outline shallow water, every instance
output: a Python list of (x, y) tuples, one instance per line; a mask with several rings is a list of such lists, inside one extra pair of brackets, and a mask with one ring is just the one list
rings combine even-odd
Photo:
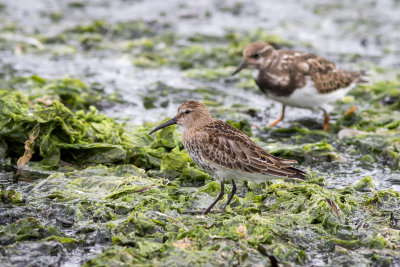
[[(111, 46), (85, 50), (79, 45), (76, 51), (70, 51), (68, 46), (59, 47), (55, 44), (45, 44), (42, 50), (40, 40), (44, 37), (54, 37), (78, 25), (89, 25), (95, 20), (104, 20), (113, 25), (119, 22), (138, 20), (150, 21), (155, 20), (161, 25), (168, 24), (167, 31), (175, 34), (177, 39), (175, 45), (185, 47), (196, 43), (190, 39), (197, 34), (204, 36), (206, 40), (198, 44), (207, 47), (214, 47), (221, 44), (213, 39), (224, 38), (228, 32), (251, 32), (260, 28), (268, 34), (279, 36), (294, 49), (308, 51), (328, 57), (342, 67), (355, 70), (362, 69), (369, 71), (371, 82), (396, 77), (400, 64), (400, 2), (387, 0), (379, 1), (337, 1), (331, 4), (322, 4), (315, 0), (300, 1), (182, 1), (176, 0), (130, 1), (86, 1), (82, 2), (49, 0), (19, 1), (2, 1), (0, 24), (0, 66), (5, 80), (20, 76), (38, 75), (47, 78), (75, 77), (88, 84), (99, 83), (108, 95), (116, 93), (120, 100), (117, 104), (103, 106), (101, 112), (120, 121), (135, 125), (147, 122), (156, 122), (173, 115), (180, 104), (187, 99), (205, 99), (214, 105), (210, 107), (211, 112), (226, 120), (247, 119), (253, 126), (254, 135), (268, 146), (278, 141), (298, 143), (289, 135), (283, 136), (275, 135), (264, 126), (280, 115), (281, 106), (262, 95), (256, 88), (246, 90), (233, 82), (236, 78), (204, 79), (190, 78), (189, 70), (181, 70), (175, 63), (143, 68), (132, 63), (138, 55), (118, 48), (120, 43), (128, 40), (116, 41), (115, 48), (110, 40)], [(354, 156), (346, 152), (348, 148), (332, 143), (341, 155), (341, 161), (302, 162), (302, 168), (317, 171), (326, 179), (328, 188), (341, 188), (353, 184), (361, 178), (369, 175), (374, 178), (376, 189), (392, 189), (400, 192), (400, 171), (391, 169), (378, 161), (368, 165), (360, 162), (361, 155)], [(6, 164), (0, 170), (0, 183), (9, 188), (30, 190), (29, 184), (46, 177), (50, 173), (40, 173), (29, 170), (18, 171)], [(278, 127), (287, 128), (296, 125), (321, 125), (322, 113), (299, 109), (288, 108), (285, 119)], [(81, 248), (65, 254), (61, 260), (55, 261), (63, 266), (77, 266), (101, 252), (101, 248), (109, 245), (109, 239), (93, 246)], [(149, 95), (157, 95), (164, 90), (170, 93), (156, 100), (154, 108), (145, 108), (143, 98)], [(256, 109), (258, 116), (249, 116), (244, 110)], [(57, 14), (63, 14), (60, 20), (50, 19)], [(324, 263), (316, 258), (313, 262), (316, 266)], [(83, 251), (88, 254), (85, 259), (79, 258)], [(168, 44), (156, 43), (162, 49)], [(210, 63), (207, 68), (218, 67)], [(309, 142), (320, 141), (316, 139), (310, 138)], [(0, 204), (2, 210), (7, 208), (4, 204)], [(156, 33), (165, 33), (163, 28)], [(337, 119), (332, 115), (333, 124)], [(16, 30), (9, 31), (12, 25)], [(62, 229), (67, 234), (69, 229)], [(2, 225), (8, 222), (1, 220)]]

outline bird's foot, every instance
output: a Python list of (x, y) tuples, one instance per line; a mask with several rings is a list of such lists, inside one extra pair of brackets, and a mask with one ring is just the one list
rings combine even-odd
[(329, 121), (328, 123), (324, 123), (323, 130), (324, 131), (326, 132), (328, 130), (329, 126)]
[(269, 124), (269, 127), (273, 127), (277, 124), (284, 119), (285, 115), (285, 110), (286, 106), (284, 105), (282, 105), (282, 109), (281, 116), (273, 122)]
[(279, 122), (283, 120), (283, 118), (279, 118), (277, 119), (273, 122), (268, 125), (269, 127), (273, 127), (279, 123)]
[(357, 109), (357, 106), (353, 106), (345, 112), (344, 115), (347, 116), (354, 113)]

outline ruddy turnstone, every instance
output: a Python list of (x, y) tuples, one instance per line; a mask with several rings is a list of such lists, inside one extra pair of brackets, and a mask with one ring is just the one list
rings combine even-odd
[(200, 101), (187, 101), (179, 107), (176, 116), (164, 123), (153, 129), (149, 134), (168, 126), (175, 124), (181, 125), (183, 144), (187, 152), (193, 161), (203, 169), (220, 180), (221, 190), (217, 198), (202, 214), (207, 214), (224, 195), (224, 182), (231, 180), (233, 188), (223, 208), (224, 212), (226, 207), (231, 201), (237, 189), (236, 187), (235, 180), (247, 180), (259, 183), (270, 179), (285, 178), (306, 180), (306, 173), (290, 165), (297, 162), (293, 160), (281, 159), (270, 154), (239, 130), (220, 120), (212, 118), (206, 107)]
[(255, 42), (248, 45), (243, 51), (243, 59), (232, 75), (234, 75), (243, 69), (248, 67), (255, 69), (254, 78), (256, 83), (263, 93), (272, 99), (282, 103), (282, 109), (281, 116), (268, 126), (272, 127), (284, 119), (286, 105), (314, 110), (321, 109), (324, 113), (324, 131), (328, 130), (330, 116), (326, 110), (326, 105), (343, 97), (352, 88), (361, 81), (362, 73), (355, 71), (347, 71), (336, 67), (334, 63), (322, 57), (309, 53), (286, 50), (275, 50), (272, 46), (267, 43), (261, 42)]

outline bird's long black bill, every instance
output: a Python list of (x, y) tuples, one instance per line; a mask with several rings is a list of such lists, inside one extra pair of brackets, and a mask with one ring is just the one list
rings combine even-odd
[(242, 70), (243, 69), (247, 67), (247, 63), (244, 61), (242, 61), (238, 66), (236, 69), (231, 75), (232, 76), (236, 74)]
[(163, 123), (152, 130), (149, 134), (153, 134), (152, 133), (161, 129), (168, 126), (172, 125), (177, 124), (177, 118), (176, 116), (171, 119)]

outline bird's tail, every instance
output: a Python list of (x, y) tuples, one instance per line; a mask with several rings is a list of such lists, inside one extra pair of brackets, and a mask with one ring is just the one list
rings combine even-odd
[(307, 176), (306, 175), (307, 173), (301, 170), (294, 167), (290, 167), (287, 169), (293, 172), (293, 174), (291, 174), (287, 177), (290, 178), (304, 180), (304, 181), (307, 180)]
[(299, 179), (302, 180), (307, 180), (307, 176), (306, 175), (307, 173), (290, 165), (290, 164), (294, 164), (298, 162), (296, 160), (292, 160), (280, 158), (278, 157), (272, 156), (274, 159), (282, 163), (287, 164), (287, 165), (284, 169), (285, 172), (286, 170), (287, 178)]

